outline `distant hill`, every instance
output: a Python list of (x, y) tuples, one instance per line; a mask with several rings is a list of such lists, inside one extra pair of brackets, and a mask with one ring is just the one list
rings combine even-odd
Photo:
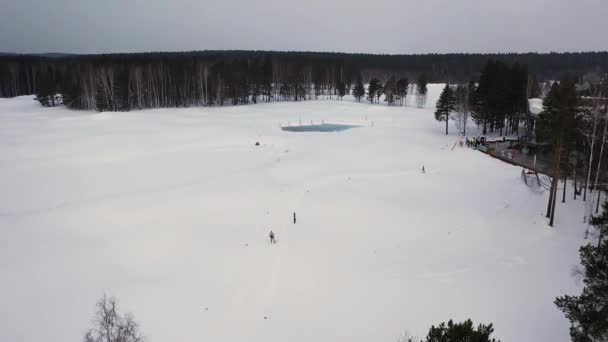
[(63, 53), (56, 52), (44, 53), (24, 54), (5, 52), (0, 52), (0, 56), (34, 56), (38, 57), (55, 58), (60, 58), (77, 56), (77, 54)]

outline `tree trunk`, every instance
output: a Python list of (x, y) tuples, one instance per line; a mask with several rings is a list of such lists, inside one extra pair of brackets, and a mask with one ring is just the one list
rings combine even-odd
[(594, 146), (596, 137), (597, 121), (597, 115), (594, 115), (594, 123), (591, 140), (590, 149), (590, 154), (589, 161), (587, 165), (587, 177), (585, 181), (585, 187), (583, 197), (583, 201), (586, 201), (587, 188), (588, 188), (590, 181), (591, 173), (593, 158)]
[(597, 191), (597, 199), (596, 210), (596, 214), (598, 213), (599, 209), (601, 194), (601, 192), (598, 188)]
[[(594, 184), (594, 188), (597, 188), (598, 184), (600, 170), (601, 168), (601, 164), (605, 142), (607, 129), (608, 127), (608, 111), (607, 113), (607, 117), (605, 118), (605, 122), (602, 139), (602, 143), (600, 149), (600, 154), (598, 159), (598, 163), (596, 172)], [(596, 213), (598, 213), (599, 209), (599, 200), (600, 194), (598, 189), (598, 205), (596, 209)]]
[(563, 190), (562, 203), (565, 203), (566, 195), (567, 179), (567, 178), (564, 174), (563, 181), (564, 183)]
[(585, 176), (583, 175), (582, 183), (583, 181), (583, 201), (585, 202), (586, 200), (587, 190), (590, 174), (589, 169), (590, 171), (590, 166), (591, 165), (587, 164), (586, 165), (585, 173), (587, 174), (587, 178), (583, 177)]
[(577, 177), (578, 175), (576, 171), (576, 157), (575, 159), (575, 163), (573, 171), (574, 173), (573, 177), (574, 179), (574, 184), (573, 189), (574, 187), (573, 195), (573, 199), (576, 200), (577, 192)]
[(555, 177), (552, 177), (552, 179), (549, 196), (547, 207), (546, 218), (550, 218), (551, 217), (551, 213), (553, 201), (554, 193), (554, 186), (556, 182)]
[(554, 169), (552, 173), (553, 173), (550, 190), (546, 214), (546, 218), (550, 218), (551, 217), (551, 213), (554, 194), (554, 188), (556, 185), (557, 179), (555, 178), (556, 172), (555, 168), (557, 155), (556, 149), (554, 146), (553, 157), (553, 165)]
[(550, 219), (549, 226), (553, 227), (555, 212), (556, 197), (557, 185), (558, 181), (559, 182), (560, 175), (560, 171), (561, 149), (561, 142), (559, 142), (557, 148), (557, 156), (556, 167), (554, 175), (554, 182), (555, 180), (554, 190), (553, 201), (551, 211), (551, 215)]

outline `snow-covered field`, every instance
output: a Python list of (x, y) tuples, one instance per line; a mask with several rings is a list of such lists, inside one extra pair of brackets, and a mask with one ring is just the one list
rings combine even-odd
[[(578, 261), (578, 246), (583, 242), (582, 205), (573, 201), (557, 205), (556, 230), (548, 227), (543, 215), (547, 194), (529, 189), (520, 180), (520, 169), (466, 148), (451, 149), (457, 137), (444, 135), (444, 125), (434, 120), (432, 108), (442, 85), (430, 86), (429, 109), (356, 103), (351, 100), (264, 104), (221, 108), (164, 109), (121, 113), (76, 112), (60, 108), (42, 108), (30, 97), (0, 100), (0, 342), (80, 341), (91, 322), (95, 303), (105, 292), (118, 297), (122, 310), (133, 312), (149, 342), (230, 341), (290, 342), (333, 341), (395, 341), (404, 331), (423, 339), (430, 326), (451, 319), (495, 323), (497, 337), (504, 341), (568, 341), (569, 324), (553, 303), (554, 296), (578, 291), (580, 286), (570, 273)], [(364, 127), (330, 133), (281, 131), (280, 125), (316, 122), (355, 123)], [(268, 245), (269, 230), (277, 233), (278, 244)]]

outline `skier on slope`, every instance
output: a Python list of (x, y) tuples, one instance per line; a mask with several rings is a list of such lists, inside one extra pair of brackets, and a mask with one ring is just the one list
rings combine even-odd
[(271, 244), (275, 244), (276, 243), (275, 236), (274, 232), (272, 231), (271, 230), (269, 234), (270, 242)]

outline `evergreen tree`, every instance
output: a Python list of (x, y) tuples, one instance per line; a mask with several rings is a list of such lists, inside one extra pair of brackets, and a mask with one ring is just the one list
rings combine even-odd
[(287, 83), (285, 83), (281, 85), (279, 89), (279, 95), (280, 95), (282, 100), (288, 100), (292, 98), (293, 96), (293, 88)]
[(394, 77), (390, 77), (388, 81), (384, 84), (383, 90), (385, 97), (384, 101), (386, 101), (388, 106), (392, 106), (395, 104), (396, 92), (396, 83)]
[[(303, 83), (299, 82), (298, 81), (295, 85), (295, 93), (296, 97), (300, 100), (305, 100), (306, 96), (307, 93), (306, 88)], [(342, 83), (342, 89), (339, 89), (339, 95), (341, 99), (345, 94), (346, 88), (345, 90), (345, 85), (346, 84)]]
[(80, 108), (84, 107), (82, 104), (79, 87), (72, 79), (67, 79), (62, 82), (59, 92), (61, 93), (62, 104), (69, 108)]
[(470, 80), (469, 84), (467, 85), (468, 99), (468, 104), (467, 104), (469, 111), (469, 115), (474, 122), (479, 126), (479, 121), (478, 121), (480, 110), (480, 106), (479, 99), (477, 95), (477, 84), (474, 80)]
[(57, 92), (56, 85), (55, 81), (49, 73), (45, 75), (40, 77), (38, 81), (36, 93), (36, 99), (40, 102), (42, 106), (49, 107), (55, 107), (57, 100)]
[(404, 106), (406, 103), (407, 96), (409, 84), (409, 80), (406, 78), (401, 78), (403, 79), (399, 79), (396, 83), (396, 99), (399, 103), (400, 106)]
[(376, 91), (376, 103), (379, 103), (379, 101), (381, 97), (384, 93), (384, 86), (381, 84), (379, 84), (378, 89)]
[(469, 107), (471, 112), (470, 115), (473, 122), (479, 127), (483, 125), (485, 116), (484, 117), (483, 109), (480, 98), (479, 93), (478, 84), (473, 80), (471, 80), (468, 87), (469, 89)]
[(368, 84), (367, 99), (372, 103), (374, 103), (374, 100), (381, 86), (380, 81), (376, 78), (372, 78), (370, 81), (369, 86)]
[(446, 136), (448, 133), (448, 129), (450, 114), (452, 112), (455, 110), (456, 100), (452, 90), (447, 83), (437, 102), (436, 106), (435, 117), (437, 121), (446, 121)]
[(352, 91), (352, 94), (355, 99), (359, 102), (361, 101), (361, 97), (362, 99), (365, 95), (365, 90), (364, 86), (360, 77), (359, 77)]
[[(608, 200), (602, 206), (603, 210), (601, 215), (592, 217), (590, 222), (597, 231), (598, 233), (598, 245), (604, 244), (604, 239), (608, 234)], [(608, 274), (605, 275), (608, 276)]]
[(583, 342), (608, 341), (608, 244), (602, 238), (608, 234), (608, 202), (604, 202), (602, 214), (592, 218), (591, 223), (598, 231), (600, 235), (596, 246), (589, 244), (580, 248), (580, 254), (581, 264), (584, 268), (583, 277), (584, 288), (579, 296), (571, 296), (567, 295), (556, 298), (555, 303), (571, 322), (570, 333), (572, 341)]
[(479, 126), (483, 126), (483, 134), (486, 134), (488, 130), (493, 133), (497, 128), (502, 136), (504, 129), (517, 133), (519, 128), (520, 121), (528, 113), (528, 99), (527, 95), (528, 79), (528, 72), (526, 67), (516, 63), (511, 66), (499, 61), (489, 60), (484, 67), (481, 72), (480, 78), (474, 93), (475, 106), (472, 112), (473, 119)]
[[(131, 111), (131, 104), (132, 100), (129, 91), (129, 75), (127, 71), (123, 69), (118, 73), (117, 80), (114, 84), (114, 89), (113, 93), (115, 94), (114, 99), (113, 110), (118, 111)], [(188, 103), (187, 99), (182, 99), (183, 105), (187, 105)]]
[(417, 82), (417, 93), (421, 95), (426, 95), (428, 91), (427, 86), (428, 82), (425, 74), (421, 74), (418, 79)]
[(338, 95), (341, 100), (346, 94), (347, 91), (346, 84), (342, 81), (338, 83), (338, 88), (337, 86), (338, 94)]
[(466, 136), (466, 128), (468, 120), (469, 110), (469, 87), (466, 85), (458, 85), (454, 93), (455, 100), (456, 104), (455, 106), (458, 118), (457, 122), (460, 133)]
[(416, 83), (417, 95), (416, 100), (417, 98), (417, 105), (420, 109), (421, 108), (423, 107), (426, 101), (426, 95), (428, 90), (427, 87), (428, 82), (425, 74), (421, 74), (418, 78)]
[(259, 96), (260, 98), (261, 92), (261, 88), (259, 83), (254, 83), (250, 85), (250, 92), (251, 100), (255, 105), (258, 101)]
[(528, 98), (540, 98), (541, 96), (541, 88), (540, 84), (534, 75), (530, 80), (529, 82), (528, 89)]
[(473, 323), (470, 319), (460, 323), (454, 324), (452, 320), (449, 320), (447, 324), (443, 323), (439, 324), (437, 327), (432, 326), (429, 331), (426, 338), (426, 342), (459, 342), (463, 341), (470, 342), (501, 342), (491, 337), (491, 336), (494, 331), (493, 325), (491, 323), (487, 325), (479, 324), (477, 328), (473, 327)]

